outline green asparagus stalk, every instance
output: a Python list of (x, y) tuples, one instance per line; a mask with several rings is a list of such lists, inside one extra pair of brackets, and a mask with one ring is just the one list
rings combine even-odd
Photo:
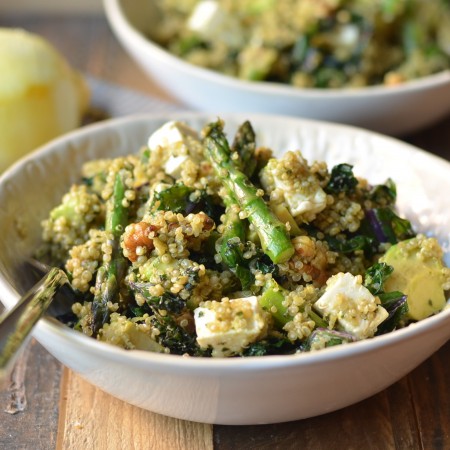
[(251, 124), (249, 121), (245, 121), (239, 128), (235, 136), (231, 149), (232, 152), (237, 152), (240, 158), (239, 159), (238, 167), (247, 177), (251, 178), (253, 175), (257, 166), (257, 160), (255, 156), (255, 150), (256, 146), (255, 141), (255, 133)]
[[(241, 220), (239, 217), (240, 208), (233, 196), (232, 192), (227, 189), (227, 196), (223, 199), (226, 207), (225, 217), (223, 221), (224, 230), (221, 237), (220, 254), (223, 262), (230, 268), (234, 269), (243, 259), (243, 255), (241, 250), (237, 244), (236, 239), (237, 237), (242, 244), (245, 241), (247, 229), (246, 222)], [(255, 143), (255, 134), (249, 120), (241, 125), (236, 133), (231, 150), (239, 155), (239, 159), (235, 161), (239, 168), (250, 178), (256, 167), (256, 161), (254, 157)]]
[(223, 263), (236, 275), (240, 282), (243, 290), (248, 290), (254, 281), (254, 278), (248, 266), (250, 261), (244, 258), (244, 253), (246, 245), (245, 241), (248, 227), (248, 222), (240, 219), (239, 214), (240, 208), (230, 193), (225, 200), (225, 204), (227, 207), (223, 221), (223, 225), (224, 229), (219, 240), (219, 252)]
[[(265, 285), (262, 294), (259, 299), (259, 304), (267, 311), (271, 313), (276, 325), (281, 329), (292, 319), (288, 311), (288, 308), (284, 305), (284, 301), (289, 292), (278, 284), (274, 279), (270, 279)], [(317, 314), (312, 310), (308, 312), (309, 317), (313, 320), (318, 327), (327, 327), (328, 324)]]
[(95, 295), (92, 304), (92, 319), (91, 328), (94, 335), (96, 335), (101, 327), (108, 321), (110, 313), (107, 303), (116, 301), (119, 294), (121, 281), (125, 275), (127, 264), (126, 260), (122, 253), (120, 246), (120, 238), (127, 223), (128, 217), (128, 207), (124, 205), (125, 195), (126, 188), (124, 178), (126, 171), (123, 169), (116, 174), (112, 197), (108, 201), (106, 214), (105, 227), (105, 231), (111, 233), (111, 239), (109, 243), (112, 247), (111, 261), (106, 262), (98, 269), (96, 279)]
[(283, 304), (285, 297), (287, 294), (278, 284), (274, 279), (270, 279), (266, 284), (263, 292), (259, 299), (260, 306), (271, 313), (276, 324), (281, 329), (288, 321), (293, 319), (289, 315), (287, 309)]
[(272, 212), (256, 188), (245, 174), (237, 168), (232, 153), (222, 129), (222, 123), (220, 121), (210, 124), (205, 131), (205, 154), (211, 163), (218, 177), (226, 188), (231, 194), (240, 207), (244, 211), (250, 222), (256, 229), (261, 242), (262, 249), (271, 259), (275, 263), (285, 262), (293, 255), (294, 249), (285, 226)]
[(246, 227), (244, 222), (239, 217), (239, 208), (229, 196), (225, 202), (227, 207), (223, 223), (224, 229), (221, 237), (220, 246), (220, 253), (223, 263), (227, 265), (230, 268), (235, 268), (243, 258), (242, 253), (236, 245), (230, 245), (230, 242), (235, 243), (237, 237), (241, 243), (244, 243), (246, 235)]

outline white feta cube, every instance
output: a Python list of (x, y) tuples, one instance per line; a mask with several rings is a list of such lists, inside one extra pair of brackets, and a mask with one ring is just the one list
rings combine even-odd
[(188, 20), (187, 24), (189, 29), (197, 32), (203, 35), (209, 35), (215, 31), (221, 24), (225, 15), (218, 2), (214, 0), (205, 0), (197, 3), (197, 5)]
[(358, 26), (353, 24), (349, 24), (343, 27), (342, 27), (337, 37), (337, 39), (340, 45), (348, 47), (354, 47), (357, 45), (360, 38), (360, 32)]
[(310, 168), (300, 152), (291, 152), (286, 153), (281, 159), (271, 159), (262, 171), (260, 176), (261, 182), (266, 192), (278, 200), (284, 199), (289, 211), (293, 217), (300, 217), (306, 222), (313, 221), (317, 214), (324, 210), (327, 205), (327, 195), (321, 187), (316, 175), (312, 173)]
[(224, 41), (227, 45), (238, 48), (243, 42), (243, 35), (238, 20), (233, 16), (227, 13), (220, 5), (218, 1), (212, 0), (199, 1), (188, 20), (187, 27), (206, 39), (216, 39)]
[[(291, 214), (294, 217), (301, 215), (307, 215), (314, 216), (325, 208), (327, 204), (327, 195), (317, 182), (315, 185), (308, 185), (307, 189), (293, 189), (291, 184), (276, 176), (271, 176), (271, 178), (274, 188), (281, 191)], [(266, 178), (271, 175), (264, 173)], [(265, 184), (263, 180), (263, 185)]]
[(268, 323), (268, 315), (260, 306), (257, 297), (253, 296), (248, 298), (232, 299), (225, 298), (220, 301), (208, 301), (204, 303), (194, 311), (195, 324), (198, 344), (203, 348), (212, 347), (212, 356), (216, 357), (229, 356), (241, 353), (244, 348), (264, 335), (267, 329)]
[(180, 177), (183, 166), (189, 158), (189, 156), (188, 155), (184, 155), (172, 156), (171, 154), (167, 160), (164, 165), (164, 171), (169, 175), (175, 178), (176, 178)]
[(378, 326), (382, 322), (388, 317), (388, 312), (380, 304), (378, 297), (373, 296), (369, 290), (362, 284), (362, 276), (354, 276), (349, 273), (339, 273), (328, 280), (326, 289), (324, 293), (314, 304), (315, 309), (329, 319), (331, 324), (337, 322), (342, 329), (360, 339), (364, 339), (374, 336)]
[(147, 144), (151, 152), (159, 148), (163, 149), (159, 163), (167, 174), (175, 178), (180, 177), (183, 167), (188, 160), (190, 160), (197, 164), (201, 160), (203, 151), (201, 142), (197, 132), (185, 124), (177, 121), (171, 121), (166, 123), (152, 134), (149, 138)]
[[(304, 215), (307, 213), (314, 216), (324, 210), (327, 204), (327, 195), (319, 185), (314, 190), (307, 192), (298, 191), (290, 192), (285, 192), (284, 197), (291, 213), (295, 217), (300, 215)], [(276, 178), (275, 183), (278, 188), (282, 188), (282, 183)]]
[(192, 140), (200, 142), (200, 140), (197, 132), (182, 122), (174, 121), (169, 121), (164, 124), (149, 137), (147, 144), (150, 150), (150, 151), (154, 150), (158, 147), (168, 148), (170, 149), (174, 148), (179, 150), (174, 154), (188, 154), (190, 141)]

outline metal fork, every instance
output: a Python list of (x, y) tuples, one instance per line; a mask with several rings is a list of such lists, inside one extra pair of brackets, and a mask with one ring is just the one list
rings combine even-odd
[(0, 318), (0, 381), (4, 380), (7, 376), (12, 368), (16, 356), (32, 330), (40, 318), (45, 314), (59, 289), (68, 283), (68, 278), (64, 271), (58, 268), (53, 267), (49, 267), (37, 261), (28, 261), (32, 266), (45, 273), (43, 277), (25, 294), (13, 308), (5, 312)]

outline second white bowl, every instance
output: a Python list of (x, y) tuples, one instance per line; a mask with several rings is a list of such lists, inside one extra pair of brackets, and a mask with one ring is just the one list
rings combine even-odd
[(285, 85), (266, 82), (251, 82), (230, 77), (186, 62), (165, 50), (150, 39), (152, 27), (157, 19), (153, 2), (146, 0), (104, 0), (104, 9), (113, 31), (123, 46), (146, 73), (172, 95), (191, 108), (212, 112), (216, 111), (229, 112), (255, 112), (292, 115), (307, 118), (350, 124), (393, 135), (400, 135), (418, 130), (431, 124), (450, 112), (450, 70), (395, 86), (377, 86), (354, 89), (303, 89)]

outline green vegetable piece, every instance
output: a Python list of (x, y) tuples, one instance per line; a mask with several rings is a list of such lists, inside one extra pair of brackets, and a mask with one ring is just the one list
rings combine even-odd
[(246, 357), (253, 356), (275, 355), (278, 354), (291, 354), (295, 353), (298, 349), (298, 347), (288, 339), (280, 336), (273, 337), (269, 337), (259, 341), (251, 343), (243, 350), (242, 356)]
[(409, 310), (407, 317), (413, 320), (421, 320), (442, 310), (446, 304), (446, 300), (443, 288), (445, 280), (442, 259), (442, 251), (434, 238), (427, 238), (422, 235), (415, 238), (400, 242), (389, 249), (380, 261), (392, 266), (394, 270), (384, 284), (385, 291), (399, 291), (407, 295), (407, 302)]
[(188, 354), (192, 356), (210, 356), (211, 350), (209, 349), (201, 349), (197, 342), (195, 334), (189, 332), (176, 322), (172, 316), (168, 315), (163, 316), (156, 312), (152, 317), (153, 326), (161, 332), (157, 337), (159, 343), (165, 347), (170, 349), (170, 353), (181, 355)]
[(177, 44), (176, 48), (176, 52), (182, 56), (185, 56), (195, 49), (200, 48), (204, 46), (204, 41), (198, 36), (194, 34), (191, 34), (180, 40)]
[(124, 178), (127, 170), (123, 169), (116, 174), (113, 193), (107, 204), (107, 208), (105, 224), (105, 230), (111, 233), (112, 237), (110, 244), (112, 247), (111, 260), (105, 263), (98, 269), (96, 279), (96, 292), (92, 304), (92, 323), (91, 327), (94, 335), (96, 335), (101, 327), (109, 320), (109, 313), (108, 302), (116, 302), (119, 294), (121, 281), (125, 275), (127, 265), (127, 261), (123, 255), (120, 246), (120, 239), (128, 220), (128, 207), (124, 205), (126, 188)]
[(406, 239), (411, 238), (415, 235), (415, 233), (409, 220), (400, 217), (389, 207), (385, 207), (381, 208), (376, 208), (370, 211), (373, 215), (374, 221), (378, 223), (379, 230), (382, 234), (383, 239), (379, 242), (389, 242), (393, 244)]
[(81, 218), (75, 211), (76, 205), (74, 199), (71, 199), (71, 201), (62, 203), (53, 209), (50, 214), (51, 219), (55, 220), (61, 217), (65, 217), (71, 222), (79, 222)]
[(137, 292), (138, 292), (146, 299), (148, 304), (150, 308), (155, 308), (159, 311), (166, 311), (171, 314), (181, 314), (186, 307), (186, 302), (177, 295), (170, 292), (165, 292), (159, 296), (154, 296), (149, 293), (149, 288), (153, 286), (149, 283), (130, 283), (130, 287)]
[(381, 0), (380, 7), (381, 7), (381, 11), (384, 15), (387, 22), (392, 20), (404, 12), (405, 6), (409, 1), (389, 0)]
[(239, 128), (235, 136), (231, 149), (232, 152), (237, 152), (239, 155), (238, 165), (240, 170), (246, 174), (250, 179), (254, 173), (257, 166), (257, 161), (255, 154), (256, 145), (255, 140), (256, 136), (250, 121), (245, 121)]
[(177, 272), (179, 277), (183, 278), (187, 277), (187, 283), (184, 284), (184, 289), (191, 292), (200, 281), (199, 268), (195, 262), (185, 259), (178, 259), (172, 258), (165, 262), (160, 256), (153, 259), (150, 259), (140, 267), (139, 271), (140, 277), (140, 282), (129, 282), (131, 289), (137, 291), (147, 299), (149, 306), (153, 307), (156, 305), (157, 309), (162, 310), (166, 310), (171, 313), (180, 313), (184, 306), (192, 310), (198, 306), (198, 300), (194, 300), (190, 297), (183, 300), (178, 296), (170, 292), (170, 288), (160, 296), (156, 297), (149, 293), (149, 287), (162, 283), (170, 283), (170, 273)]
[(155, 284), (157, 284), (165, 280), (165, 279), (169, 273), (176, 269), (176, 270), (180, 269), (180, 268), (175, 259), (170, 259), (169, 258), (167, 262), (163, 262), (163, 258), (157, 257), (156, 258), (147, 260), (139, 269), (142, 282), (149, 282)]
[(254, 282), (254, 277), (250, 270), (246, 267), (239, 265), (237, 265), (235, 271), (236, 275), (240, 281), (243, 290), (249, 290)]
[(389, 314), (388, 318), (379, 325), (376, 332), (376, 335), (384, 334), (395, 330), (404, 319), (407, 318), (407, 314), (409, 310), (406, 296), (402, 292), (394, 291), (392, 292), (379, 294), (379, 296), (382, 306), (387, 310)]
[(424, 48), (426, 44), (426, 39), (423, 27), (420, 23), (412, 20), (408, 20), (403, 25), (401, 34), (403, 47), (407, 55), (411, 56), (417, 49)]
[(386, 319), (378, 326), (376, 335), (383, 334), (395, 330), (398, 326), (407, 316), (408, 311), (407, 296), (402, 292), (397, 291), (385, 292), (385, 286), (386, 280), (390, 277), (393, 272), (394, 268), (384, 262), (378, 262), (367, 269), (364, 275), (364, 286), (374, 295), (379, 297), (382, 306), (386, 309), (389, 314), (388, 318)]
[(319, 328), (314, 330), (307, 340), (306, 345), (306, 350), (310, 350), (313, 348), (326, 348), (347, 343), (354, 341), (354, 337), (348, 333), (340, 332), (335, 330), (331, 330), (324, 328)]
[(93, 207), (100, 204), (97, 195), (90, 193), (85, 185), (78, 186), (73, 186), (67, 194), (63, 198), (62, 203), (54, 208), (50, 213), (50, 219), (55, 220), (64, 217), (70, 225), (77, 227), (85, 223), (86, 223), (86, 215), (81, 212), (84, 211), (92, 211)]
[[(262, 294), (259, 299), (259, 303), (262, 308), (271, 313), (278, 327), (282, 328), (288, 322), (293, 318), (288, 312), (287, 308), (283, 304), (285, 298), (288, 294), (287, 290), (283, 288), (272, 278), (266, 283)], [(317, 314), (312, 310), (308, 312), (308, 316), (313, 320), (318, 327), (327, 327), (327, 323)]]
[(341, 253), (346, 254), (351, 253), (358, 250), (363, 250), (370, 249), (373, 244), (373, 238), (367, 236), (361, 235), (357, 235), (344, 240), (340, 240), (332, 236), (326, 236), (325, 239), (329, 245), (331, 250)]
[(153, 339), (147, 334), (139, 329), (138, 324), (129, 320), (125, 320), (115, 319), (113, 315), (111, 322), (102, 329), (98, 339), (104, 342), (109, 342), (127, 349), (136, 349), (160, 353), (164, 352), (164, 347)]
[(234, 198), (256, 229), (264, 252), (276, 263), (286, 262), (293, 254), (294, 249), (285, 226), (270, 209), (262, 197), (258, 194), (258, 190), (250, 181), (246, 175), (241, 172), (233, 161), (232, 153), (222, 129), (222, 122), (211, 123), (206, 132), (205, 143), (205, 153), (222, 183), (232, 194)]
[(344, 163), (336, 165), (332, 168), (330, 180), (324, 190), (329, 193), (350, 192), (354, 190), (354, 189), (358, 183), (357, 179), (354, 177), (352, 168), (354, 167), (349, 164)]
[[(246, 289), (250, 287), (253, 281), (253, 277), (249, 269), (245, 267), (246, 262), (243, 256), (245, 246), (245, 242), (248, 229), (247, 222), (240, 219), (239, 215), (240, 209), (231, 192), (224, 200), (226, 206), (225, 217), (223, 221), (224, 230), (220, 242), (220, 247), (219, 251), (223, 263), (228, 267), (234, 271), (241, 282), (242, 289)], [(254, 173), (257, 161), (254, 156), (255, 146), (255, 133), (249, 121), (245, 121), (239, 128), (235, 136), (231, 150), (239, 155), (239, 158), (235, 161), (238, 167), (249, 177)]]
[(235, 223), (235, 226), (225, 231), (221, 239), (220, 248), (219, 250), (223, 263), (234, 273), (241, 283), (241, 288), (244, 290), (250, 289), (254, 281), (254, 277), (248, 266), (250, 265), (251, 260), (244, 258), (244, 253), (248, 243), (244, 243), (241, 241), (242, 237), (239, 232), (241, 230), (235, 230), (238, 228), (237, 224), (244, 224), (240, 221)]
[(155, 191), (149, 202), (148, 211), (158, 210), (169, 211), (186, 215), (193, 213), (203, 212), (215, 221), (218, 221), (223, 212), (223, 207), (216, 204), (211, 196), (205, 190), (192, 188), (187, 186), (182, 183), (178, 183), (167, 187), (159, 191)]
[(289, 232), (291, 236), (297, 236), (301, 235), (301, 231), (297, 223), (293, 217), (289, 210), (285, 205), (281, 204), (271, 205), (272, 210), (281, 222), (285, 224), (288, 223), (289, 225)]
[(111, 287), (114, 292), (115, 279), (111, 278), (110, 280), (111, 284), (107, 287), (107, 268), (105, 264), (98, 269), (96, 276), (95, 289), (96, 293), (91, 304), (91, 314), (92, 316), (91, 327), (94, 337), (102, 327), (109, 320), (110, 314), (107, 302), (108, 302), (106, 294), (111, 292)]
[(155, 205), (157, 210), (172, 211), (176, 213), (181, 213), (186, 212), (189, 206), (189, 197), (194, 190), (188, 187), (181, 183), (179, 183), (159, 192), (156, 192), (151, 206)]
[(366, 271), (364, 278), (364, 286), (374, 295), (378, 295), (384, 292), (384, 284), (393, 271), (393, 267), (383, 262), (375, 264), (368, 269)]
[(232, 197), (228, 197), (223, 201), (228, 205), (223, 222), (224, 230), (220, 239), (220, 248), (219, 252), (222, 258), (222, 262), (230, 268), (235, 268), (243, 259), (243, 255), (242, 248), (245, 241), (247, 227), (244, 221), (239, 218), (239, 214), (240, 208), (237, 206)]
[(274, 8), (276, 0), (251, 0), (246, 6), (246, 10), (243, 10), (246, 12), (250, 14), (259, 14), (264, 13), (264, 12)]
[(369, 199), (381, 205), (384, 204), (388, 206), (394, 205), (397, 197), (397, 191), (395, 183), (392, 179), (388, 179), (384, 184), (377, 185), (372, 188), (369, 194)]
[(296, 64), (300, 64), (305, 60), (309, 46), (309, 40), (307, 35), (301, 35), (297, 40), (292, 48), (291, 57), (292, 62)]
[(260, 81), (267, 78), (277, 60), (277, 52), (275, 49), (259, 46), (249, 46), (240, 52), (240, 62), (238, 74), (239, 78), (256, 81)]
[(259, 303), (262, 308), (271, 313), (274, 319), (276, 324), (281, 328), (288, 322), (293, 319), (288, 313), (287, 308), (283, 304), (283, 302), (287, 293), (273, 278), (268, 282), (267, 282), (263, 292), (259, 299)]

